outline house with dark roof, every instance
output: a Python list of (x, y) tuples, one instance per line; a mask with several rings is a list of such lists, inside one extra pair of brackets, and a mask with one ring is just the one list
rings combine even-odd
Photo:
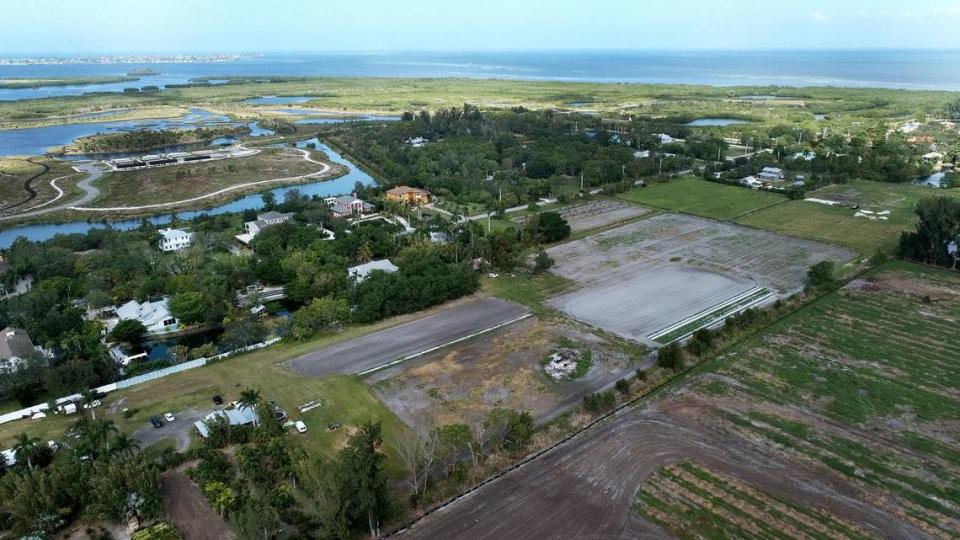
[(8, 327), (0, 331), (0, 371), (5, 372), (11, 372), (16, 371), (22, 367), (27, 359), (33, 356), (42, 354), (42, 349), (35, 347), (27, 332), (22, 329), (12, 327)]
[(329, 207), (333, 216), (340, 218), (347, 218), (372, 212), (374, 210), (374, 206), (352, 195), (341, 195), (341, 196), (325, 198), (325, 201)]

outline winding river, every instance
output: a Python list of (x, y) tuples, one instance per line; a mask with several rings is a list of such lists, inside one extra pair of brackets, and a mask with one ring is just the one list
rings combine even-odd
[[(336, 179), (283, 187), (270, 190), (281, 202), (286, 193), (292, 190), (298, 190), (303, 195), (323, 197), (342, 194), (351, 192), (356, 184), (373, 185), (376, 181), (368, 174), (316, 138), (298, 141), (297, 146), (303, 148), (311, 143), (315, 144), (317, 149), (324, 152), (333, 162), (347, 166), (349, 170), (347, 174)], [(32, 241), (41, 241), (50, 239), (59, 234), (84, 233), (93, 229), (110, 227), (121, 230), (130, 230), (140, 226), (142, 218), (116, 221), (98, 222), (77, 221), (58, 224), (42, 224), (18, 226), (0, 231), (0, 249), (8, 248), (19, 236)], [(239, 212), (251, 209), (256, 210), (264, 207), (262, 195), (258, 193), (245, 196), (237, 200), (207, 209), (180, 212), (154, 216), (147, 218), (150, 223), (160, 225), (168, 223), (175, 217), (180, 220), (189, 220), (202, 215), (215, 215)]]

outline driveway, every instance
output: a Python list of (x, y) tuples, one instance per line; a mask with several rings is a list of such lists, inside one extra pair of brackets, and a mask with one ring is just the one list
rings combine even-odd
[[(163, 428), (155, 428), (148, 422), (141, 428), (134, 432), (133, 436), (140, 442), (141, 448), (145, 448), (163, 439), (172, 439), (176, 440), (175, 451), (184, 453), (189, 447), (194, 430), (193, 424), (209, 413), (210, 409), (190, 409), (185, 411), (175, 412), (175, 422), (164, 422)], [(162, 417), (163, 412), (157, 415)]]

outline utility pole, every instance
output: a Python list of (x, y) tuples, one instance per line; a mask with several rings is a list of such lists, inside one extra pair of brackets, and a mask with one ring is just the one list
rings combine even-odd
[(661, 176), (662, 174), (662, 169), (663, 157), (662, 154), (659, 158), (658, 176)]
[(581, 172), (580, 179), (580, 189), (581, 193), (583, 192), (584, 188), (584, 174), (585, 173)]

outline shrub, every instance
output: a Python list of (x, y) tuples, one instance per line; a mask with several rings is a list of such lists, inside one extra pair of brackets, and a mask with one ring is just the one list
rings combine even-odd
[(615, 389), (621, 393), (625, 395), (629, 393), (631, 386), (631, 381), (627, 379), (623, 378), (616, 381), (615, 385)]
[(681, 349), (675, 342), (660, 349), (657, 355), (657, 366), (676, 371), (683, 367), (683, 358)]

